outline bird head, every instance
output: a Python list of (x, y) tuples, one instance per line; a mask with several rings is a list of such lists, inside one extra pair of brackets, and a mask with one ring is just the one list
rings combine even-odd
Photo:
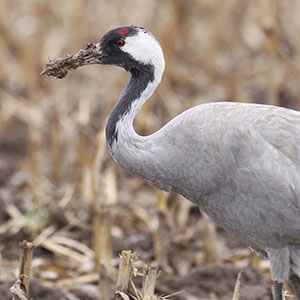
[(68, 54), (63, 57), (52, 60), (46, 64), (41, 74), (62, 78), (66, 76), (69, 70), (82, 66), (94, 64), (103, 64), (120, 66), (132, 73), (133, 77), (138, 77), (142, 74), (147, 75), (148, 79), (160, 81), (164, 69), (165, 63), (162, 49), (159, 43), (149, 31), (141, 27), (132, 25), (132, 26), (121, 27), (113, 29), (106, 33), (98, 43), (89, 43), (86, 48), (73, 55)]
[(149, 31), (141, 27), (135, 26), (127, 26), (113, 29), (106, 33), (100, 41), (98, 45), (99, 46), (99, 50), (102, 54), (100, 59), (100, 63), (103, 64), (115, 65), (120, 66), (131, 72), (142, 69), (146, 66), (152, 65), (154, 68), (159, 67), (164, 68), (164, 59), (161, 47), (159, 43)]

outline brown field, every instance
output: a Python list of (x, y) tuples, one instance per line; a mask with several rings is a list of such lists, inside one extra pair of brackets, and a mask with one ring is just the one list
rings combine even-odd
[[(214, 101), (233, 101), (265, 103), (299, 109), (300, 81), (300, 0), (165, 0), (161, 1), (123, 0), (75, 0), (71, 1), (51, 0), (1, 0), (0, 5), (0, 252), (0, 300), (12, 299), (10, 288), (16, 280), (19, 262), (19, 243), (26, 239), (35, 243), (33, 259), (30, 297), (36, 300), (64, 299), (77, 300), (113, 299), (118, 274), (119, 254), (123, 250), (137, 251), (140, 259), (135, 263), (140, 273), (144, 264), (159, 266), (161, 273), (157, 280), (155, 293), (157, 297), (164, 296), (184, 290), (171, 298), (192, 300), (217, 299), (232, 299), (238, 272), (243, 269), (240, 290), (235, 299), (246, 300), (271, 300), (271, 284), (268, 263), (215, 225), (195, 207), (181, 197), (160, 192), (126, 173), (116, 165), (106, 150), (104, 132), (105, 121), (129, 77), (123, 69), (107, 66), (90, 66), (73, 71), (65, 78), (60, 80), (39, 75), (48, 60), (69, 53), (75, 53), (89, 42), (96, 42), (111, 28), (132, 24), (144, 26), (156, 36), (165, 51), (166, 70), (161, 84), (152, 98), (137, 116), (136, 129), (143, 136), (153, 132), (182, 111), (194, 105)], [(140, 291), (141, 276), (133, 279)], [(136, 299), (143, 300), (137, 292)]]

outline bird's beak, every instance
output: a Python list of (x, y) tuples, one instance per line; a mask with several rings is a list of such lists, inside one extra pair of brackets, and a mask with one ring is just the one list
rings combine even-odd
[(102, 64), (102, 58), (107, 55), (103, 53), (101, 47), (99, 43), (95, 44), (96, 43), (89, 43), (85, 49), (82, 49), (77, 53), (73, 55), (67, 54), (63, 57), (57, 58), (53, 60), (48, 62), (45, 66), (41, 74), (42, 75), (55, 76), (53, 77), (62, 78), (66, 76), (69, 70), (77, 68), (81, 66), (95, 64)]

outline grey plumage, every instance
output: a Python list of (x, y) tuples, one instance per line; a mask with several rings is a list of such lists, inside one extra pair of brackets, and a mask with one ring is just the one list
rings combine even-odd
[[(300, 129), (300, 113), (294, 111), (276, 107), (251, 104), (233, 103), (211, 103), (192, 108), (178, 116), (157, 132), (129, 145), (131, 156), (126, 146), (118, 152), (116, 160), (131, 173), (164, 190), (181, 194), (196, 204), (218, 224), (235, 235), (256, 250), (268, 254), (271, 264), (273, 279), (282, 282), (287, 280), (290, 272), (300, 276), (300, 170), (298, 165), (300, 161), (300, 135), (297, 131), (297, 125)], [(146, 146), (147, 151), (139, 146), (141, 143)], [(121, 139), (120, 146), (127, 142)]]
[(272, 106), (254, 104), (221, 102), (200, 105), (183, 112), (155, 133), (148, 136), (140, 136), (134, 131), (133, 124), (135, 116), (144, 103), (153, 93), (160, 81), (164, 70), (164, 59), (160, 45), (149, 32), (139, 27), (130, 26), (110, 31), (99, 44), (103, 58), (102, 64), (119, 64), (132, 73), (132, 77), (117, 103), (107, 125), (107, 143), (109, 151), (118, 164), (132, 174), (163, 190), (180, 194), (196, 204), (218, 224), (228, 231), (234, 234), (248, 245), (267, 256), (270, 261), (272, 278), (276, 281), (275, 298), (279, 300), (283, 282), (291, 278), (299, 300), (300, 272), (300, 112)]

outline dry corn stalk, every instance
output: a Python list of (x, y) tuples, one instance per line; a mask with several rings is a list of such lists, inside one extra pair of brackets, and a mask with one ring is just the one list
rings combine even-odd
[(145, 266), (143, 270), (143, 277), (142, 292), (138, 291), (133, 282), (132, 278), (136, 271), (134, 264), (137, 258), (137, 253), (132, 253), (131, 251), (127, 251), (123, 250), (121, 256), (121, 262), (119, 268), (119, 272), (116, 289), (115, 296), (114, 300), (125, 299), (131, 299), (132, 294), (134, 294), (134, 298), (141, 300), (153, 300), (157, 299), (154, 295), (155, 284), (159, 273), (158, 267)]
[(135, 262), (138, 256), (136, 252), (132, 253), (131, 251), (123, 250), (121, 254), (121, 262), (119, 266), (119, 271), (116, 288), (116, 292), (124, 292), (128, 291), (130, 281), (133, 275), (134, 269), (133, 263)]
[[(166, 296), (155, 296), (154, 292), (157, 278), (161, 274), (157, 266), (150, 266), (144, 265), (142, 274), (137, 272), (137, 268), (135, 266), (135, 262), (138, 256), (137, 253), (132, 253), (131, 251), (127, 251), (123, 250), (121, 256), (121, 262), (119, 266), (119, 272), (114, 300), (128, 300), (132, 299), (139, 300), (161, 300), (168, 299), (172, 297), (181, 293), (183, 291), (176, 292)], [(142, 290), (140, 291), (137, 289), (133, 281), (133, 276), (137, 276), (143, 276), (142, 286)]]
[(16, 300), (25, 300), (29, 299), (29, 293), (31, 270), (31, 266), (32, 258), (34, 247), (33, 243), (32, 243), (25, 240), (20, 244), (20, 253), (19, 274), (18, 279), (15, 283), (10, 289), (10, 290), (13, 295), (13, 299)]
[(156, 281), (160, 273), (160, 272), (157, 266), (145, 266), (143, 272), (144, 273), (142, 289), (142, 300), (154, 300), (158, 298), (154, 295), (154, 293)]
[(241, 270), (238, 274), (235, 286), (232, 300), (239, 300), (240, 294), (240, 290), (241, 278), (243, 270)]
[(216, 234), (216, 227), (214, 223), (204, 214), (203, 215), (203, 216), (200, 222), (201, 222), (203, 232), (204, 240), (204, 258), (205, 262), (216, 262), (220, 255), (218, 255), (217, 239)]
[(25, 294), (25, 293), (21, 280), (17, 280), (14, 285), (10, 288), (10, 291), (13, 296), (12, 295), (13, 300), (28, 300), (28, 299)]
[(101, 266), (99, 272), (99, 277), (98, 286), (100, 294), (99, 300), (105, 300), (110, 299), (108, 286), (109, 286), (110, 277), (109, 274), (108, 269), (105, 264), (101, 264)]
[(157, 203), (157, 217), (158, 221), (157, 226), (154, 231), (155, 255), (158, 263), (166, 273), (171, 274), (172, 270), (168, 262), (168, 251), (170, 243), (170, 239), (165, 237), (168, 237), (170, 232), (169, 221), (169, 217), (167, 213), (167, 198), (165, 192), (159, 190), (157, 193), (158, 198)]
[(111, 208), (107, 206), (101, 205), (97, 208), (93, 217), (93, 236), (94, 244), (93, 246), (95, 254), (95, 259), (96, 271), (100, 271), (103, 261), (107, 267), (111, 267), (112, 253), (111, 229), (112, 225), (111, 214)]
[(20, 255), (19, 274), (19, 278), (24, 286), (27, 298), (29, 296), (30, 279), (31, 273), (31, 265), (34, 246), (31, 242), (24, 240), (20, 245)]

